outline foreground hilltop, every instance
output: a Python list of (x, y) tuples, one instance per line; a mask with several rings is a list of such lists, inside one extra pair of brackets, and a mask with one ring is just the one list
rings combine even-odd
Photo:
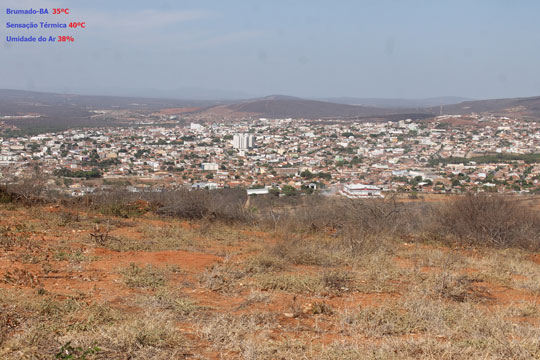
[[(521, 216), (522, 211), (532, 212), (516, 199), (467, 197), (440, 203), (376, 201), (330, 203), (312, 198), (308, 203), (257, 203), (245, 213), (229, 208), (204, 210), (204, 201), (164, 208), (157, 201), (99, 202), (95, 199), (69, 205), (49, 203), (20, 204), (16, 198), (4, 196), (0, 211), (0, 355), (2, 359), (38, 358), (135, 359), (306, 359), (416, 359), (420, 358), (463, 359), (537, 358), (540, 354), (540, 312), (536, 300), (540, 282), (538, 240), (531, 236), (539, 227), (536, 216)], [(459, 234), (452, 230), (455, 223), (461, 224)], [(443, 215), (449, 222), (436, 219)]]

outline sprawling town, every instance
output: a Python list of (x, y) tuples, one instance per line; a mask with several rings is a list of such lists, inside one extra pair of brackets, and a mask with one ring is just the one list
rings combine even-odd
[(534, 193), (540, 191), (540, 123), (486, 115), (439, 115), (429, 121), (416, 122), (409, 119), (392, 122), (357, 122), (259, 118), (233, 122), (188, 122), (171, 126), (167, 121), (177, 117), (164, 116), (129, 127), (78, 129), (38, 135), (0, 138), (0, 183), (10, 183), (35, 173), (37, 168), (46, 179), (48, 188), (68, 195), (79, 196), (124, 183), (133, 192), (170, 188), (216, 188), (245, 187), (249, 194), (279, 193), (286, 195), (317, 192), (352, 197), (382, 197), (389, 194), (402, 193), (412, 197), (425, 193), (443, 194), (470, 191), (512, 193)]

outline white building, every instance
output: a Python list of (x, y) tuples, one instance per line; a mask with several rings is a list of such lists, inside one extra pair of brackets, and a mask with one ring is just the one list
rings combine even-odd
[(199, 182), (201, 183), (196, 183), (192, 185), (192, 189), (206, 189), (213, 190), (218, 189), (219, 185), (217, 183), (209, 182)]
[(216, 163), (203, 163), (202, 166), (202, 170), (207, 171), (217, 171), (218, 169), (218, 164)]
[(191, 123), (190, 125), (190, 129), (194, 131), (203, 131), (204, 129), (204, 127), (200, 124), (195, 123)]
[(250, 134), (235, 134), (233, 137), (233, 147), (236, 149), (246, 149), (253, 148), (254, 146), (254, 136)]
[(377, 186), (365, 184), (346, 184), (343, 188), (339, 193), (344, 196), (352, 199), (357, 198), (382, 198), (384, 197), (381, 192), (382, 190)]
[(267, 188), (261, 188), (259, 189), (247, 189), (247, 194), (248, 196), (255, 195), (265, 195), (269, 194), (269, 189)]

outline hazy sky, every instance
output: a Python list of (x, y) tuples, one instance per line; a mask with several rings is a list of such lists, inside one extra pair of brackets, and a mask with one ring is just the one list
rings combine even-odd
[[(195, 87), (236, 91), (250, 95), (283, 94), (310, 97), (346, 96), (365, 97), (395, 97), (412, 98), (451, 95), (479, 98), (507, 97), (540, 95), (540, 0), (450, 0), (446, 1), (426, 0), (325, 0), (195, 0), (1, 0), (0, 88), (47, 90), (91, 91), (133, 89), (164, 90)], [(58, 30), (35, 31), (6, 29), (4, 23), (34, 20), (56, 20), (53, 16), (37, 18), (6, 16), (6, 7), (24, 9), (30, 7), (70, 7), (71, 15), (63, 18), (69, 21), (87, 21), (87, 30), (60, 32), (77, 36), (75, 44), (6, 44), (5, 35), (42, 34), (60, 35)]]

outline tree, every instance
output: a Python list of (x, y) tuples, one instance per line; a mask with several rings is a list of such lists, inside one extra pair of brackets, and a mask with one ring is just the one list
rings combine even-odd
[(37, 162), (36, 164), (32, 164), (32, 172), (30, 176), (25, 177), (14, 183), (6, 187), (8, 191), (16, 194), (21, 197), (25, 201), (30, 201), (42, 195), (45, 190), (47, 179), (40, 166)]
[(320, 172), (316, 175), (321, 179), (323, 179), (328, 181), (331, 180), (332, 177), (330, 173)]
[(306, 170), (300, 173), (301, 177), (308, 179), (312, 179), (314, 176), (315, 175), (308, 170)]
[(284, 185), (281, 189), (281, 193), (286, 196), (295, 196), (297, 193), (297, 189), (292, 186), (288, 185)]
[(269, 194), (276, 196), (279, 196), (280, 190), (277, 188), (273, 187), (269, 189)]

